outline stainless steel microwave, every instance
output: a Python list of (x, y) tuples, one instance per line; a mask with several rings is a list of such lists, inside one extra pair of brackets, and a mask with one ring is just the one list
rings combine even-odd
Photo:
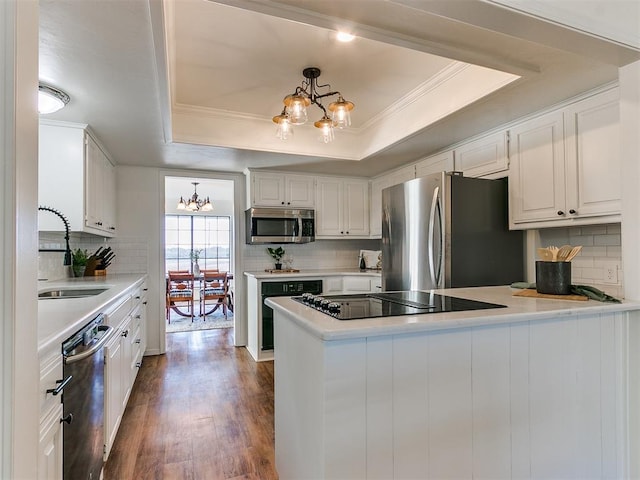
[(313, 209), (251, 208), (245, 211), (246, 229), (246, 244), (295, 243), (307, 243), (315, 241), (315, 217)]

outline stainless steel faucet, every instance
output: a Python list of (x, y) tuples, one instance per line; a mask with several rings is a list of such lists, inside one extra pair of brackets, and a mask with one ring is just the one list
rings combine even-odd
[(68, 266), (72, 265), (72, 256), (70, 247), (69, 242), (70, 234), (70, 230), (69, 223), (65, 216), (57, 210), (50, 207), (43, 206), (39, 206), (37, 210), (47, 211), (56, 215), (63, 221), (65, 228), (65, 239), (66, 245), (64, 258), (63, 265)]

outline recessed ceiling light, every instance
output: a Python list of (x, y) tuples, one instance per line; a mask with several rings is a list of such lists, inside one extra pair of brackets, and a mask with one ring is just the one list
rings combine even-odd
[(355, 35), (345, 32), (338, 32), (336, 36), (336, 39), (341, 42), (348, 43), (346, 42), (350, 42), (355, 39)]
[(53, 113), (59, 110), (69, 103), (70, 99), (69, 95), (62, 91), (52, 86), (41, 83), (39, 84), (38, 110), (40, 114), (48, 114)]

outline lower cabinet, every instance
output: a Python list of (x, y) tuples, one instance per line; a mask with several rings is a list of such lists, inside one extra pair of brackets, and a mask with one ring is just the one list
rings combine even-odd
[[(116, 333), (106, 346), (105, 353), (105, 461), (108, 456), (115, 440), (122, 418), (141, 364), (145, 346), (146, 302), (146, 287), (143, 283), (129, 300), (122, 303), (113, 312), (109, 320), (112, 326), (116, 327)], [(111, 323), (112, 318), (115, 322)]]

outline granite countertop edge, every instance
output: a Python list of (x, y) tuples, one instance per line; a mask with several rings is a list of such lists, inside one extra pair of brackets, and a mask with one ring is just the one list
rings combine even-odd
[(146, 274), (124, 274), (99, 277), (68, 278), (43, 282), (39, 282), (38, 292), (61, 288), (77, 287), (81, 288), (100, 287), (109, 286), (105, 292), (91, 297), (62, 299), (38, 299), (38, 350), (39, 356), (45, 355), (53, 349), (60, 349), (63, 341), (71, 336), (92, 319), (117, 304), (117, 300), (123, 296), (131, 293), (146, 279)]
[(635, 302), (611, 303), (604, 303), (591, 300), (587, 301), (556, 300), (519, 297), (512, 297), (512, 290), (508, 285), (497, 287), (481, 287), (435, 290), (436, 293), (504, 305), (508, 308), (491, 309), (461, 312), (452, 312), (352, 320), (347, 321), (339, 320), (292, 300), (288, 297), (271, 297), (264, 301), (276, 311), (284, 313), (297, 324), (315, 336), (325, 341), (332, 341), (402, 334), (407, 334), (440, 330), (485, 326), (541, 320), (563, 317), (569, 318), (575, 316), (640, 310), (640, 303)]

